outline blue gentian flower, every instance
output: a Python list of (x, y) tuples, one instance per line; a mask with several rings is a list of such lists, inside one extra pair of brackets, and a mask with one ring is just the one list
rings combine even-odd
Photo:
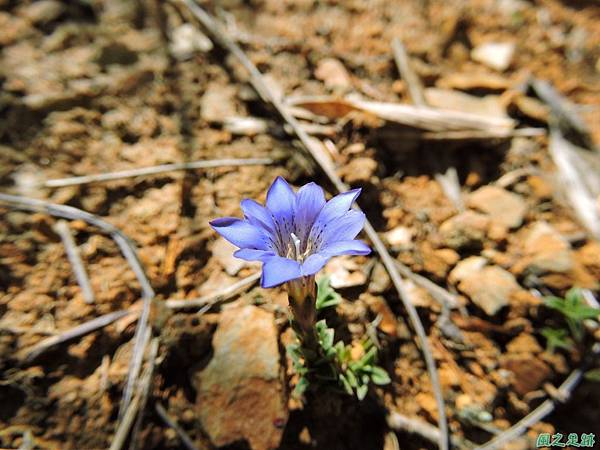
[(331, 257), (339, 255), (368, 255), (371, 250), (365, 243), (355, 238), (362, 229), (365, 221), (364, 213), (350, 209), (361, 190), (355, 189), (338, 195), (326, 202), (323, 189), (313, 182), (304, 185), (296, 193), (282, 177), (277, 177), (268, 190), (265, 207), (253, 200), (247, 198), (240, 203), (245, 219), (229, 217), (216, 219), (210, 222), (211, 226), (228, 241), (239, 247), (233, 256), (250, 261), (261, 261), (263, 265), (261, 284), (264, 288), (273, 287), (294, 280), (300, 281), (312, 278), (326, 263)]

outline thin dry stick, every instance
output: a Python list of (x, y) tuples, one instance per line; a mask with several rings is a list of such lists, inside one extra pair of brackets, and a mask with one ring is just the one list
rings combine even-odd
[(57, 222), (54, 228), (61, 238), (66, 251), (67, 257), (73, 269), (77, 281), (82, 291), (84, 301), (89, 304), (94, 303), (95, 298), (87, 272), (81, 259), (79, 251), (67, 222), (63, 220)]
[[(251, 83), (263, 99), (274, 106), (280, 115), (292, 128), (298, 138), (322, 169), (338, 191), (342, 192), (348, 189), (339, 177), (331, 163), (320, 147), (313, 144), (311, 139), (298, 122), (289, 112), (277, 96), (273, 94), (264, 80), (262, 75), (237, 44), (232, 41), (220, 25), (200, 7), (190, 0), (180, 0), (190, 10), (217, 42), (236, 56), (249, 73), (251, 77)], [(448, 431), (444, 400), (435, 362), (428, 341), (426, 333), (415, 308), (409, 299), (404, 288), (402, 280), (396, 268), (394, 260), (390, 255), (371, 223), (367, 220), (365, 224), (365, 230), (378, 252), (407, 311), (421, 345), (435, 395), (438, 411), (440, 435), (439, 447), (443, 450), (448, 450)]]
[(403, 44), (399, 38), (394, 37), (391, 43), (395, 61), (399, 73), (406, 83), (408, 88), (409, 93), (413, 103), (418, 106), (426, 106), (425, 97), (423, 91), (423, 87), (419, 78), (413, 70), (409, 60), (408, 54)]
[(412, 280), (412, 281), (428, 291), (431, 296), (440, 303), (450, 309), (460, 309), (460, 305), (457, 299), (457, 296), (451, 293), (445, 289), (422, 276), (413, 272), (410, 268), (398, 261), (396, 261), (396, 265), (399, 271), (403, 276)]
[(130, 443), (130, 450), (135, 450), (137, 447), (137, 437), (141, 429), (143, 422), (144, 413), (149, 395), (150, 390), (152, 383), (151, 383), (154, 373), (159, 345), (159, 337), (154, 337), (150, 343), (148, 361), (149, 368), (148, 366), (149, 373), (148, 382), (144, 385), (140, 386), (141, 392), (140, 408), (139, 409), (140, 412), (137, 417), (131, 436)]
[[(440, 435), (438, 428), (420, 419), (409, 417), (394, 411), (395, 412), (389, 412), (386, 418), (387, 423), (390, 428), (397, 431), (405, 431), (409, 433), (417, 434), (431, 442), (435, 443), (439, 441)], [(471, 448), (475, 447), (475, 444), (451, 435), (451, 442), (453, 446), (460, 448)]]
[[(503, 447), (509, 442), (521, 436), (529, 428), (540, 421), (554, 410), (557, 401), (553, 399), (547, 399), (530, 413), (518, 422), (508, 429), (499, 434), (485, 444), (475, 449), (478, 450), (494, 450)], [(564, 401), (568, 400), (575, 388), (581, 380), (583, 376), (583, 370), (576, 368), (558, 388), (558, 394)]]
[(138, 322), (134, 338), (134, 347), (126, 386), (120, 409), (120, 417), (124, 413), (131, 398), (134, 383), (139, 374), (143, 352), (142, 344), (145, 332), (147, 328), (151, 302), (155, 295), (139, 259), (134, 245), (125, 234), (116, 227), (93, 214), (70, 206), (55, 204), (46, 201), (0, 193), (0, 200), (16, 208), (37, 212), (45, 212), (50, 215), (73, 220), (82, 220), (101, 229), (110, 234), (119, 247), (124, 257), (128, 262), (140, 284), (143, 302), (141, 318)]
[(97, 182), (103, 182), (135, 177), (153, 175), (169, 172), (184, 170), (203, 169), (227, 166), (268, 165), (273, 163), (273, 160), (269, 158), (249, 158), (247, 159), (230, 159), (208, 160), (196, 161), (184, 163), (174, 163), (134, 169), (98, 174), (58, 179), (50, 180), (46, 181), (43, 186), (49, 188), (53, 188), (85, 184)]
[(151, 368), (150, 364), (145, 370), (142, 375), (136, 394), (129, 403), (122, 418), (119, 422), (117, 429), (109, 450), (121, 450), (128, 435), (134, 420), (140, 409), (142, 399), (144, 390), (151, 380)]
[(576, 164), (577, 155), (573, 149), (572, 144), (564, 138), (559, 128), (551, 125), (549, 148), (550, 154), (554, 162), (558, 169), (563, 188), (575, 212), (579, 219), (588, 230), (596, 239), (600, 239), (600, 215), (597, 211), (596, 202), (593, 195), (585, 184), (585, 175), (581, 169), (588, 170), (587, 166)]
[(161, 404), (158, 401), (155, 405), (155, 409), (160, 417), (167, 425), (175, 430), (181, 440), (182, 444), (189, 450), (198, 450), (191, 439), (185, 431), (178, 425), (177, 421), (169, 416), (167, 412)]
[[(407, 84), (411, 99), (416, 106), (428, 106), (425, 97), (422, 84), (419, 78), (412, 68), (407, 51), (399, 38), (395, 37), (392, 41), (392, 48), (397, 67), (400, 74)], [(436, 173), (435, 178), (442, 188), (446, 195), (453, 203), (458, 210), (462, 211), (464, 207), (461, 196), (461, 191), (457, 172), (454, 167), (448, 167), (445, 173)]]
[(106, 326), (134, 312), (130, 310), (119, 310), (98, 317), (68, 330), (58, 335), (52, 336), (42, 340), (29, 349), (24, 357), (24, 361), (30, 362), (43, 353), (53, 347), (60, 344), (88, 334)]
[(419, 137), (425, 140), (441, 140), (445, 141), (450, 140), (477, 140), (500, 139), (507, 139), (515, 137), (533, 137), (546, 135), (546, 130), (542, 128), (518, 128), (520, 129), (508, 130), (469, 130), (447, 131), (426, 131), (419, 134)]
[(530, 83), (538, 97), (549, 106), (561, 125), (565, 125), (567, 129), (574, 130), (583, 140), (586, 145), (590, 148), (595, 148), (593, 142), (589, 128), (577, 112), (575, 106), (567, 99), (557, 92), (549, 82), (532, 78)]
[(174, 299), (168, 300), (164, 303), (168, 308), (176, 310), (180, 309), (195, 308), (199, 308), (222, 302), (249, 288), (259, 280), (261, 276), (260, 272), (258, 272), (242, 279), (218, 292), (189, 300), (183, 299)]

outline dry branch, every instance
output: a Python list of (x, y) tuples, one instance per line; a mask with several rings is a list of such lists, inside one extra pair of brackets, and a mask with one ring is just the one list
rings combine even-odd
[[(148, 364), (142, 375), (137, 388), (136, 394), (128, 404), (124, 414), (118, 425), (117, 429), (109, 450), (121, 450), (124, 444), (136, 416), (142, 412), (142, 405), (144, 394), (149, 388), (152, 378), (154, 367), (154, 361), (156, 357), (156, 352), (158, 348), (158, 342), (154, 338), (149, 357)], [(149, 328), (144, 337), (144, 341), (149, 341), (151, 331)]]
[(181, 440), (182, 444), (189, 450), (198, 450), (191, 439), (187, 434), (178, 424), (176, 420), (170, 417), (164, 408), (161, 404), (157, 402), (155, 406), (156, 411), (162, 420), (169, 426), (175, 430)]
[(108, 325), (134, 312), (130, 310), (119, 310), (98, 317), (68, 330), (58, 335), (52, 336), (42, 340), (29, 349), (27, 351), (23, 358), (24, 362), (31, 362), (40, 355), (53, 347), (62, 343), (70, 341), (76, 338), (84, 336)]
[(128, 237), (116, 227), (95, 215), (71, 206), (55, 204), (46, 201), (0, 193), (0, 202), (6, 203), (15, 208), (37, 212), (44, 212), (53, 216), (74, 220), (82, 220), (110, 234), (119, 247), (123, 255), (131, 267), (141, 287), (143, 303), (141, 318), (138, 322), (134, 338), (134, 346), (131, 363), (120, 412), (120, 418), (125, 411), (131, 399), (133, 386), (139, 374), (143, 352), (142, 346), (145, 333), (147, 328), (151, 302), (155, 294), (140, 262), (134, 245)]
[[(294, 131), (296, 135), (306, 149), (317, 162), (338, 191), (342, 192), (348, 189), (338, 176), (332, 164), (320, 146), (314, 145), (311, 139), (298, 122), (289, 112), (286, 107), (265, 82), (262, 75), (237, 44), (228, 37), (223, 27), (201, 8), (191, 0), (181, 0), (177, 3), (185, 5), (200, 22), (213, 38), (214, 40), (233, 54), (250, 74), (250, 81), (264, 101), (271, 104)], [(397, 290), (419, 339), (430, 377), (438, 409), (440, 434), (439, 447), (444, 450), (448, 450), (448, 430), (443, 395), (434, 359), (431, 351), (426, 333), (415, 308), (408, 297), (401, 278), (396, 268), (394, 259), (390, 255), (371, 223), (367, 220), (365, 224), (365, 231), (373, 243)]]
[(192, 299), (172, 299), (165, 302), (167, 308), (173, 309), (202, 308), (222, 302), (236, 295), (249, 288), (253, 285), (260, 279), (261, 273), (259, 272), (247, 277), (215, 293)]
[(66, 251), (67, 256), (72, 267), (77, 281), (82, 291), (84, 301), (89, 304), (94, 303), (95, 298), (87, 272), (81, 260), (79, 250), (75, 242), (70, 229), (66, 221), (61, 220), (57, 222), (54, 228), (61, 238)]
[(425, 97), (423, 91), (423, 87), (419, 78), (414, 71), (410, 63), (408, 54), (403, 44), (398, 37), (393, 38), (391, 43), (395, 61), (401, 77), (406, 82), (411, 99), (414, 104), (418, 106), (426, 106)]
[(269, 158), (250, 158), (246, 159), (231, 159), (209, 160), (196, 161), (184, 163), (174, 163), (134, 169), (106, 173), (49, 180), (42, 185), (48, 188), (53, 188), (85, 184), (99, 182), (103, 182), (135, 177), (161, 174), (162, 173), (184, 170), (203, 169), (228, 166), (267, 165), (272, 164), (273, 160)]

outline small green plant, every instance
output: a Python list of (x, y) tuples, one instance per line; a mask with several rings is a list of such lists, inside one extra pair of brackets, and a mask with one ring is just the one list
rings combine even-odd
[[(355, 395), (360, 400), (364, 399), (368, 391), (369, 384), (384, 385), (390, 383), (390, 377), (384, 369), (376, 365), (377, 353), (377, 348), (368, 337), (361, 342), (361, 357), (355, 361), (352, 357), (352, 347), (340, 341), (334, 343), (335, 335), (334, 329), (329, 328), (325, 320), (319, 320), (315, 325), (319, 350), (317, 355), (311, 358), (307, 348), (302, 348), (299, 342), (287, 346), (287, 351), (291, 359), (294, 370), (298, 375), (299, 379), (293, 394), (300, 397), (312, 383), (335, 384), (349, 395)], [(322, 277), (317, 283), (317, 309), (321, 310), (325, 308), (335, 306), (341, 302), (339, 295), (331, 288), (328, 277)]]
[(593, 319), (597, 320), (600, 313), (600, 309), (588, 306), (580, 289), (576, 288), (571, 288), (567, 293), (564, 299), (559, 297), (551, 296), (545, 298), (545, 305), (560, 312), (564, 317), (571, 332), (572, 337), (578, 342), (582, 342), (585, 332), (583, 321), (589, 319)]
[(588, 371), (584, 374), (584, 376), (587, 380), (595, 382), (600, 382), (600, 368), (596, 368)]
[(341, 298), (330, 285), (330, 276), (322, 276), (317, 282), (317, 288), (316, 309), (321, 310), (330, 307), (336, 306), (341, 303)]
[(213, 229), (227, 240), (239, 248), (233, 256), (245, 260), (262, 262), (261, 287), (268, 288), (284, 285), (287, 291), (291, 325), (299, 342), (287, 348), (294, 368), (299, 377), (296, 393), (303, 393), (311, 382), (318, 380), (328, 380), (338, 382), (348, 393), (355, 393), (361, 400), (367, 394), (369, 381), (379, 384), (389, 383), (389, 378), (383, 369), (374, 365), (377, 350), (374, 344), (364, 341), (365, 353), (359, 361), (352, 361), (346, 357), (350, 352), (343, 343), (334, 343), (334, 330), (329, 328), (324, 320), (317, 321), (318, 311), (339, 304), (341, 300), (339, 296), (331, 287), (327, 278), (320, 279), (319, 283), (314, 282), (316, 275), (332, 257), (343, 255), (367, 255), (371, 253), (370, 247), (364, 242), (356, 238), (364, 226), (366, 218), (364, 213), (351, 208), (362, 190), (356, 189), (344, 192), (326, 201), (323, 189), (312, 181), (296, 191), (281, 177), (277, 177), (267, 192), (265, 206), (251, 199), (244, 199), (240, 204), (245, 218), (227, 217), (218, 218), (209, 222)]
[(554, 328), (546, 327), (542, 329), (541, 333), (546, 339), (546, 347), (549, 353), (554, 353), (559, 348), (569, 350), (573, 348), (573, 343), (572, 339), (568, 337), (569, 331), (563, 328)]

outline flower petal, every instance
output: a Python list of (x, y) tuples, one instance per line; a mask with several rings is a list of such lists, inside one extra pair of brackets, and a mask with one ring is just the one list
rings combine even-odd
[(237, 218), (227, 217), (214, 220), (210, 222), (211, 227), (231, 243), (241, 248), (247, 248), (263, 250), (270, 250), (268, 246), (268, 238), (262, 230), (252, 225), (248, 222)]
[(267, 192), (266, 205), (269, 210), (276, 218), (280, 216), (292, 216), (296, 202), (296, 195), (286, 180), (279, 176), (275, 180)]
[(244, 199), (241, 203), (241, 207), (245, 217), (253, 225), (260, 226), (270, 233), (275, 233), (275, 225), (270, 212), (263, 206), (251, 199)]
[(323, 268), (331, 256), (323, 253), (316, 253), (311, 255), (303, 262), (302, 267), (302, 275), (305, 276), (313, 275)]
[(367, 255), (371, 253), (371, 248), (367, 244), (362, 241), (358, 240), (344, 240), (331, 243), (322, 248), (319, 253), (324, 254), (329, 256), (348, 255)]
[(345, 192), (334, 197), (327, 202), (317, 217), (317, 223), (326, 223), (344, 214), (349, 210), (353, 203), (360, 194), (361, 190), (360, 188)]
[(325, 196), (322, 188), (313, 182), (310, 182), (299, 189), (297, 193), (296, 209), (296, 213), (295, 217), (297, 230), (306, 230), (305, 232), (307, 235), (313, 223), (325, 205)]
[(364, 213), (352, 210), (347, 212), (342, 216), (335, 219), (326, 224), (326, 228), (324, 228), (322, 245), (327, 245), (334, 242), (345, 240), (351, 240), (355, 238), (362, 229), (366, 219)]
[(276, 286), (290, 280), (298, 278), (302, 276), (300, 264), (296, 261), (274, 255), (273, 257), (269, 258), (264, 262), (261, 283), (262, 288), (268, 288)]
[(245, 249), (240, 249), (234, 252), (234, 256), (241, 259), (248, 261), (263, 261), (275, 255), (274, 252), (270, 251), (258, 250), (254, 249), (244, 248)]

